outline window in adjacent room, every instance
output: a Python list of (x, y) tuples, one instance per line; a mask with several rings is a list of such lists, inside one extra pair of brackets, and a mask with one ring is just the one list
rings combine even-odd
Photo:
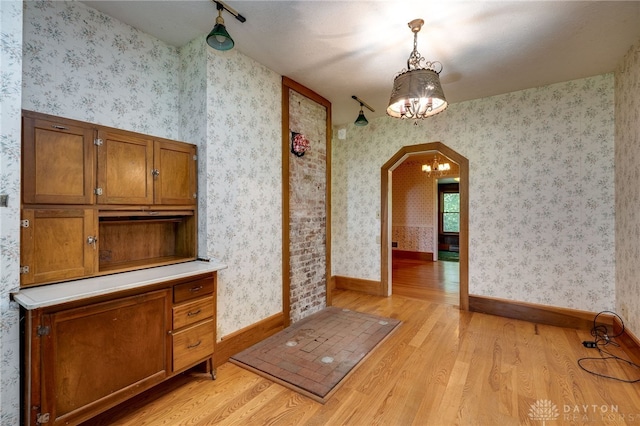
[(441, 218), (441, 233), (459, 233), (460, 225), (460, 196), (459, 192), (442, 192), (441, 207), (442, 205)]

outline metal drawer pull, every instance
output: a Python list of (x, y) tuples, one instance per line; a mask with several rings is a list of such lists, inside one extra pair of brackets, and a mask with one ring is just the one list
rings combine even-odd
[(188, 312), (187, 316), (189, 316), (189, 317), (197, 315), (201, 313), (201, 309), (196, 310), (198, 311), (192, 312)]
[(201, 340), (196, 343), (192, 345), (187, 346), (188, 349), (191, 349), (197, 347), (201, 344)]
[(68, 128), (60, 125), (52, 125), (51, 127), (55, 129), (62, 130), (68, 130)]
[(204, 287), (201, 285), (197, 287), (193, 287), (190, 289), (190, 293), (191, 291), (192, 293), (200, 291)]

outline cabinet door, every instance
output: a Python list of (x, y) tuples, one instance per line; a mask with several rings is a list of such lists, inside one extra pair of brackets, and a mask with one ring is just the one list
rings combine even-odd
[(23, 118), (23, 202), (29, 204), (92, 204), (94, 200), (94, 131), (90, 126), (83, 127), (69, 120), (49, 120), (27, 116)]
[(196, 147), (190, 144), (178, 142), (162, 140), (156, 140), (154, 148), (154, 158), (155, 168), (157, 171), (155, 179), (155, 203), (169, 205), (196, 205), (196, 161)]
[(66, 280), (90, 275), (94, 273), (94, 269), (97, 264), (97, 243), (90, 243), (89, 237), (96, 237), (98, 228), (94, 210), (88, 209), (22, 209), (21, 245), (21, 286), (26, 286), (34, 284)]
[(157, 291), (64, 311), (43, 316), (43, 321), (49, 328), (49, 334), (42, 337), (41, 353), (42, 365), (42, 413), (49, 413), (53, 424), (76, 424), (164, 380), (168, 374), (168, 352), (170, 321), (170, 289)]
[(153, 140), (126, 131), (100, 130), (97, 137), (103, 142), (98, 147), (98, 156), (97, 185), (99, 190), (96, 201), (100, 204), (153, 204)]

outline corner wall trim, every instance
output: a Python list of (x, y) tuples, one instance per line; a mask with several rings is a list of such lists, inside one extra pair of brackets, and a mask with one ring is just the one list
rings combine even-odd
[(364, 293), (377, 296), (387, 296), (383, 291), (380, 281), (369, 280), (340, 276), (334, 276), (330, 279), (335, 283), (335, 289), (344, 290), (350, 290)]
[[(551, 306), (535, 304), (483, 296), (469, 295), (469, 307), (470, 311), (483, 313), (548, 325), (578, 329), (592, 330), (593, 326), (593, 321), (596, 314), (591, 312)], [(613, 315), (601, 315), (599, 323), (612, 327), (614, 323)]]
[(254, 324), (223, 337), (221, 341), (216, 343), (214, 358), (214, 364), (217, 367), (228, 361), (230, 357), (280, 331), (284, 329), (284, 316), (282, 312), (266, 318)]
[(613, 320), (614, 324), (613, 325), (614, 334), (616, 335), (621, 333), (621, 335), (615, 339), (616, 341), (621, 344), (626, 353), (631, 359), (631, 360), (637, 364), (640, 364), (640, 340), (630, 331), (625, 327), (623, 330), (623, 325), (617, 317), (614, 317)]

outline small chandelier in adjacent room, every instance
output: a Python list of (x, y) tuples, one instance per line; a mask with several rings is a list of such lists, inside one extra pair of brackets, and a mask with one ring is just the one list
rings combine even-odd
[(407, 69), (399, 73), (395, 78), (387, 112), (389, 116), (397, 118), (416, 119), (422, 119), (439, 113), (447, 108), (448, 104), (444, 95), (439, 76), (442, 70), (442, 63), (426, 61), (417, 50), (417, 36), (424, 22), (421, 18), (407, 23), (414, 35), (414, 47), (407, 61)]
[(208, 35), (206, 40), (208, 45), (214, 49), (223, 51), (228, 50), (234, 47), (234, 42), (233, 40), (227, 31), (222, 16), (222, 11), (226, 10), (234, 16), (241, 22), (245, 22), (247, 20), (243, 16), (220, 1), (212, 0), (216, 5), (218, 12), (218, 16), (216, 19), (216, 24)]
[(426, 173), (428, 177), (434, 176), (435, 177), (439, 177), (444, 175), (451, 170), (451, 165), (447, 162), (441, 163), (435, 155), (433, 161), (429, 164), (422, 164), (422, 171)]
[(365, 126), (369, 123), (365, 116), (363, 112), (363, 106), (369, 109), (371, 112), (375, 112), (375, 110), (363, 101), (356, 96), (354, 95), (351, 97), (358, 102), (360, 103), (360, 111), (358, 116), (354, 123), (357, 126)]

